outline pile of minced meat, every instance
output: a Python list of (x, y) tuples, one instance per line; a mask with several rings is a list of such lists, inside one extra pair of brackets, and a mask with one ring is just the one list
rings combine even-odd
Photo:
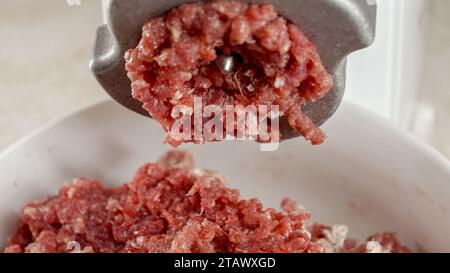
[[(194, 98), (202, 98), (202, 109), (213, 104), (222, 110), (223, 116), (213, 117), (223, 122), (224, 134), (234, 136), (241, 135), (248, 136), (248, 132), (233, 122), (226, 122), (225, 116), (227, 106), (255, 106), (279, 107), (279, 116), (287, 119), (289, 125), (313, 144), (321, 144), (325, 138), (324, 132), (315, 125), (313, 121), (302, 112), (301, 106), (306, 102), (313, 102), (322, 98), (333, 86), (333, 78), (324, 68), (314, 45), (298, 27), (279, 15), (273, 6), (268, 4), (249, 4), (237, 1), (219, 0), (184, 4), (159, 17), (152, 18), (142, 27), (142, 37), (136, 48), (128, 50), (125, 56), (128, 76), (132, 82), (132, 96), (141, 103), (151, 117), (160, 123), (166, 132), (170, 132), (175, 120), (180, 119), (180, 114), (174, 110), (174, 106), (185, 106), (194, 109)], [(184, 142), (202, 143), (206, 139), (197, 139), (193, 136), (198, 128), (190, 128), (192, 139), (179, 139), (168, 133), (165, 141), (173, 146), (177, 146)], [(223, 72), (216, 64), (218, 56), (234, 56), (235, 64), (232, 71)], [(273, 134), (280, 138), (279, 132), (274, 128)], [(203, 118), (202, 125), (208, 122), (208, 118)], [(258, 131), (256, 138), (260, 136)]]
[(271, 208), (265, 209), (258, 199), (245, 200), (240, 198), (238, 190), (227, 188), (225, 178), (216, 172), (194, 168), (192, 156), (186, 152), (170, 151), (158, 163), (147, 164), (140, 168), (132, 181), (118, 188), (107, 189), (98, 182), (86, 179), (79, 179), (62, 187), (58, 195), (30, 203), (23, 207), (16, 229), (3, 252), (16, 253), (28, 252), (39, 253), (80, 252), (87, 253), (111, 252), (134, 253), (159, 253), (163, 252), (178, 253), (198, 252), (231, 253), (266, 253), (377, 252), (406, 252), (410, 250), (400, 245), (393, 233), (382, 233), (369, 237), (364, 243), (347, 238), (348, 227), (339, 225), (329, 227), (318, 224), (307, 225), (311, 216), (290, 199), (283, 200), (281, 212)]

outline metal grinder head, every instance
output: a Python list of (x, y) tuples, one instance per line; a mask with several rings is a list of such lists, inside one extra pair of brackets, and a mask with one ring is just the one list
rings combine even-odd
[[(349, 54), (372, 44), (375, 36), (376, 14), (377, 9), (375, 0), (252, 0), (247, 2), (272, 4), (280, 14), (300, 27), (314, 43), (325, 67), (334, 77), (334, 88), (322, 99), (315, 102), (309, 102), (302, 106), (303, 111), (319, 126), (326, 122), (336, 111), (342, 100), (345, 91), (346, 69), (346, 59)], [(136, 47), (140, 39), (142, 27), (150, 18), (161, 15), (178, 5), (193, 1), (179, 0), (105, 0), (105, 16), (106, 24), (99, 27), (96, 35), (93, 58), (90, 65), (91, 69), (99, 82), (112, 98), (126, 107), (138, 113), (148, 116), (147, 112), (142, 108), (141, 103), (132, 98), (130, 87), (130, 81), (124, 68), (125, 62), (123, 56), (128, 49)], [(295, 137), (298, 133), (281, 121), (281, 127), (283, 139)]]

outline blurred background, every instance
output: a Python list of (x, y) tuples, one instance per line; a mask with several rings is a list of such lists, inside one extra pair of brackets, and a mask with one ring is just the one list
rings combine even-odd
[[(95, 29), (102, 23), (101, 0), (0, 0), (0, 153), (8, 146), (27, 134), (48, 123), (108, 97), (97, 83), (88, 69)], [(401, 127), (412, 132), (435, 147), (450, 159), (450, 30), (450, 15), (450, 0), (379, 0), (378, 29), (376, 41), (371, 48), (357, 53), (349, 57), (348, 76), (348, 88), (345, 99), (356, 103), (391, 120)]]

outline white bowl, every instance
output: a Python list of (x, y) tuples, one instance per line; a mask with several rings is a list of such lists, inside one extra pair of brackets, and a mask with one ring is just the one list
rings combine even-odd
[[(229, 178), (231, 186), (239, 188), (245, 197), (259, 197), (267, 206), (278, 207), (282, 197), (291, 197), (302, 203), (313, 215), (313, 220), (331, 224), (349, 224), (353, 237), (361, 238), (378, 231), (395, 231), (402, 241), (415, 249), (436, 252), (450, 252), (450, 210), (450, 163), (436, 151), (407, 134), (397, 129), (385, 120), (354, 105), (344, 103), (335, 117), (325, 125), (328, 137), (324, 146), (312, 147), (300, 138), (284, 142), (276, 152), (260, 152), (258, 143), (251, 142), (236, 143), (228, 141), (203, 145), (186, 145), (181, 147), (193, 151), (199, 167), (218, 170)], [(109, 186), (119, 185), (130, 180), (136, 170), (142, 163), (154, 161), (170, 147), (162, 144), (164, 135), (158, 124), (135, 114), (110, 101), (106, 101), (72, 115), (38, 132), (14, 145), (0, 157), (0, 207), (0, 247), (12, 232), (19, 210), (26, 202), (54, 194), (63, 183), (77, 177), (86, 177), (99, 180)]]

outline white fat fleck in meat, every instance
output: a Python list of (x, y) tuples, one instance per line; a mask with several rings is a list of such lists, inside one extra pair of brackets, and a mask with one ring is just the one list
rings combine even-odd
[(171, 54), (171, 50), (169, 49), (164, 49), (166, 50), (162, 50), (161, 54), (158, 56), (154, 58), (157, 63), (161, 66), (164, 66), (165, 63), (169, 58)]
[(71, 222), (73, 230), (78, 233), (83, 233), (84, 229), (85, 229), (85, 225), (84, 220), (82, 216), (76, 218)]
[(23, 214), (28, 216), (32, 218), (34, 218), (34, 217), (38, 211), (36, 208), (32, 207), (28, 207), (24, 208), (22, 212), (23, 212)]
[(72, 180), (72, 184), (75, 185), (81, 182), (82, 182), (82, 180), (78, 178), (76, 178)]
[(382, 246), (378, 241), (368, 241), (366, 245), (366, 253), (389, 253), (389, 251)]
[(158, 193), (154, 195), (152, 199), (154, 200), (152, 201), (156, 201), (155, 202), (160, 200), (161, 195), (162, 194)]
[(187, 94), (188, 95), (190, 95), (197, 89), (193, 88), (189, 90)]
[(282, 45), (280, 49), (280, 53), (283, 54), (287, 53), (289, 50), (291, 46), (291, 42), (288, 40), (283, 44)]
[(192, 74), (188, 72), (180, 72), (180, 79), (184, 82), (186, 82), (192, 79)]
[(226, 11), (226, 9), (224, 5), (221, 5), (217, 3), (218, 4), (213, 4), (213, 7), (218, 11), (221, 13), (225, 13)]
[(301, 228), (301, 232), (305, 234), (306, 236), (307, 234), (308, 239), (311, 240), (312, 236), (312, 235), (305, 226), (305, 225)]
[(181, 92), (180, 91), (176, 91), (171, 101), (172, 104), (177, 104), (179, 101), (183, 96)]
[(336, 225), (332, 226), (331, 231), (327, 230), (324, 230), (325, 237), (334, 247), (339, 249), (343, 247), (345, 241), (349, 230), (347, 226), (343, 225)]
[(181, 36), (182, 30), (180, 28), (176, 27), (168, 27), (168, 29), (169, 29), (172, 41), (177, 42), (178, 42)]
[(324, 254), (325, 253), (334, 253), (336, 252), (334, 246), (327, 240), (323, 238), (320, 239), (315, 242), (317, 243), (321, 246), (322, 246)]
[(222, 25), (221, 25), (219, 20), (214, 20), (211, 22), (211, 26), (217, 29), (218, 28), (222, 27)]
[(196, 168), (195, 167), (192, 171), (192, 173), (196, 176), (203, 176), (205, 173), (202, 169)]
[(140, 236), (136, 238), (135, 238), (134, 242), (136, 246), (142, 246), (145, 242), (145, 238), (144, 236)]
[(91, 246), (87, 246), (80, 252), (85, 253), (94, 253), (94, 248)]
[(264, 215), (268, 220), (272, 220), (272, 217), (270, 212), (268, 211), (267, 210), (264, 214)]
[(285, 82), (285, 78), (283, 77), (277, 77), (274, 82), (274, 87), (276, 88), (280, 88), (284, 86)]
[(250, 77), (250, 78), (255, 77), (256, 73), (255, 70), (249, 69), (244, 73), (245, 76)]
[(113, 198), (109, 198), (107, 201), (107, 209), (111, 209), (117, 206), (118, 202), (117, 200)]
[(70, 199), (72, 199), (74, 196), (76, 192), (76, 189), (74, 187), (70, 188), (67, 192), (67, 197)]
[(25, 249), (26, 252), (33, 253), (43, 253), (42, 246), (42, 244), (37, 242), (36, 243), (32, 243), (28, 245)]

